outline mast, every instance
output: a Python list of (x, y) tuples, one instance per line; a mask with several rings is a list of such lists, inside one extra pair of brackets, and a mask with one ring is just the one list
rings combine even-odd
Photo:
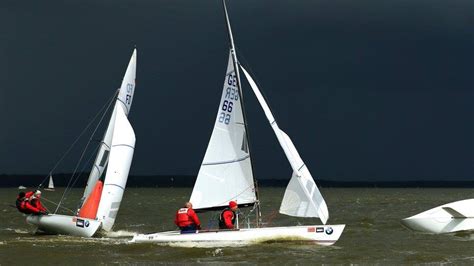
[[(244, 120), (244, 124), (245, 132), (247, 140), (249, 155), (251, 150), (249, 134), (246, 115), (243, 98), (243, 94), (242, 90), (237, 57), (233, 38), (232, 31), (225, 2), (225, 0), (222, 0), (224, 12), (225, 13), (226, 23), (227, 28), (229, 37), (231, 54), (235, 73), (237, 81), (236, 81), (240, 99), (241, 101), (242, 112)], [(261, 214), (259, 197), (257, 181), (253, 174), (253, 179), (254, 183), (256, 197), (257, 201), (256, 200), (257, 227), (260, 227), (261, 221)], [(254, 173), (253, 165), (251, 162), (251, 156), (250, 161), (252, 173)]]

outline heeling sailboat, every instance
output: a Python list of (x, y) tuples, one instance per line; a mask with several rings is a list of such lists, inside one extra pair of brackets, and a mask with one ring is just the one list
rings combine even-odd
[[(231, 200), (237, 201), (240, 206), (259, 206), (256, 182), (254, 183), (248, 143), (248, 138), (239, 71), (239, 67), (242, 69), (266, 115), (288, 159), (293, 170), (293, 174), (285, 193), (280, 209), (280, 213), (292, 216), (303, 217), (318, 217), (325, 224), (329, 216), (326, 204), (310, 173), (287, 134), (279, 128), (266, 102), (249, 73), (238, 64), (232, 33), (225, 3), (223, 0), (223, 4), (230, 41), (230, 52), (225, 81), (217, 116), (211, 138), (198, 175), (190, 200), (196, 210), (222, 209)], [(131, 242), (153, 242), (173, 244), (216, 246), (231, 245), (244, 245), (262, 241), (306, 241), (323, 245), (332, 245), (338, 240), (344, 229), (345, 225), (317, 225), (274, 227), (259, 227), (257, 221), (257, 228), (249, 228), (233, 230), (199, 230), (194, 233), (181, 234), (178, 230), (159, 233), (136, 235)], [(257, 217), (261, 216), (257, 210)]]
[(115, 102), (108, 126), (102, 140), (82, 198), (79, 204), (80, 208), (74, 216), (56, 214), (58, 207), (55, 214), (41, 215), (31, 215), (27, 217), (27, 222), (36, 226), (42, 231), (53, 234), (63, 234), (87, 237), (91, 237), (101, 229), (107, 231), (111, 230), (118, 212), (125, 188), (133, 156), (135, 141), (135, 135), (132, 127), (127, 117), (130, 111), (135, 89), (136, 65), (136, 50), (135, 48), (129, 63)]

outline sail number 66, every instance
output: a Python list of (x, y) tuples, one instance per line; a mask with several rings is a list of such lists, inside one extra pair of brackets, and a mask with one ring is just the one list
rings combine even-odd
[[(231, 101), (224, 100), (223, 104), (221, 109), (224, 111), (219, 114), (219, 120), (217, 120), (221, 123), (229, 124), (231, 117), (230, 113), (232, 112), (233, 108), (233, 102)], [(226, 113), (227, 112), (229, 113)]]

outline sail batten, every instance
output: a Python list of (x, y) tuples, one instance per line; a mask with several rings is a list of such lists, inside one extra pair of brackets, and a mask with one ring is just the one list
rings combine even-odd
[(249, 73), (240, 65), (241, 68), (260, 104), (293, 170), (293, 174), (285, 192), (280, 209), (280, 213), (292, 216), (305, 217), (319, 217), (325, 225), (329, 216), (327, 206), (323, 198), (308, 169), (301, 158), (296, 148), (288, 135), (280, 129), (268, 105), (255, 82)]

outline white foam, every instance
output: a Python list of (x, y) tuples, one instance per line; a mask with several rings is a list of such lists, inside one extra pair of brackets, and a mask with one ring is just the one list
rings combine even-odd
[(137, 232), (133, 232), (124, 230), (120, 230), (118, 231), (113, 231), (104, 233), (105, 236), (108, 237), (113, 238), (128, 237), (132, 236), (132, 237), (138, 234)]

